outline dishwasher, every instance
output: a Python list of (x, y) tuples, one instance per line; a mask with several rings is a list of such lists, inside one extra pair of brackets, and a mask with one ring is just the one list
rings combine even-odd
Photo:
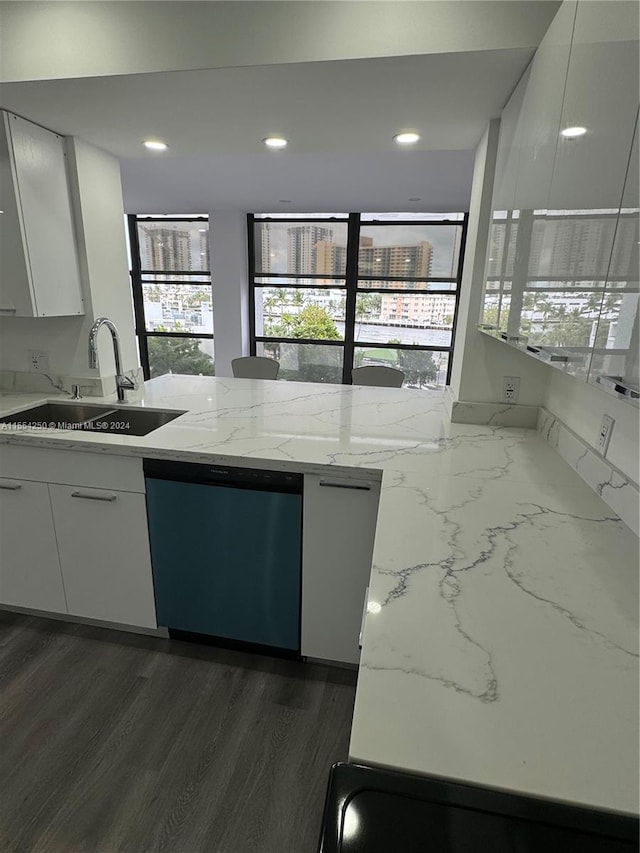
[(293, 656), (300, 655), (302, 512), (303, 475), (284, 472), (146, 459), (144, 463), (147, 510), (158, 626), (168, 627), (171, 637), (262, 648)]

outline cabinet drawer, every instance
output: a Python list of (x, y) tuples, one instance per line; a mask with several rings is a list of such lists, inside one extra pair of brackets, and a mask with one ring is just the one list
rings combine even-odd
[(144, 493), (144, 481), (141, 459), (114, 455), (27, 446), (0, 444), (0, 477), (4, 477), (107, 489)]

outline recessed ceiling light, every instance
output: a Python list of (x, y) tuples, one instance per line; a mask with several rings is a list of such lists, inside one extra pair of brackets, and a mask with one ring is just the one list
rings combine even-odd
[(288, 143), (288, 140), (282, 137), (267, 137), (262, 140), (265, 145), (270, 148), (275, 149), (281, 149), (286, 147)]
[(163, 151), (167, 149), (168, 145), (164, 142), (160, 140), (153, 139), (149, 139), (143, 141), (144, 146), (149, 150), (158, 151)]
[(402, 132), (393, 136), (393, 140), (397, 143), (401, 145), (407, 145), (414, 144), (419, 141), (420, 137), (419, 133), (411, 132)]
[(580, 126), (572, 126), (565, 129), (561, 131), (561, 135), (566, 138), (576, 138), (582, 136), (587, 133), (587, 128)]

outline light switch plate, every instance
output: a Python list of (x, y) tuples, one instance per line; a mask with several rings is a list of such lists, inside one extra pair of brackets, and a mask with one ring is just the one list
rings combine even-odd
[(608, 415), (604, 414), (602, 418), (599, 434), (597, 435), (596, 448), (603, 456), (606, 456), (612, 432), (615, 422), (613, 418)]

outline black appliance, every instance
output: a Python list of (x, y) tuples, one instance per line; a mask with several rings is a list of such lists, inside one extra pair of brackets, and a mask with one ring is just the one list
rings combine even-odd
[(425, 777), (349, 764), (336, 764), (331, 768), (318, 853), (630, 853), (638, 850), (638, 821), (634, 818), (544, 800)]

